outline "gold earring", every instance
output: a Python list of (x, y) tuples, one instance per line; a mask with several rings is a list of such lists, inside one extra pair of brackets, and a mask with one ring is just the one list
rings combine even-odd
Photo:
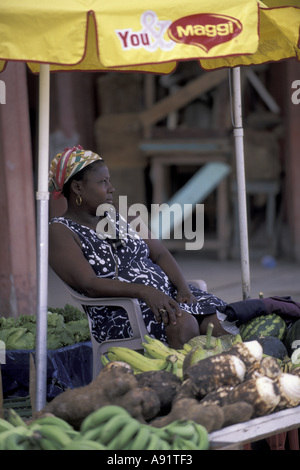
[(78, 206), (80, 206), (82, 203), (82, 197), (79, 195), (78, 194), (75, 201)]

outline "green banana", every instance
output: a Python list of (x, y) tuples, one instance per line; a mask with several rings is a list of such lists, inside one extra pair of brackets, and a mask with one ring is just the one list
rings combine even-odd
[(93, 441), (84, 439), (77, 439), (79, 440), (74, 440), (70, 445), (66, 446), (63, 450), (67, 450), (71, 451), (78, 450), (82, 451), (83, 450), (106, 450), (106, 447), (98, 442)]
[(100, 359), (102, 364), (104, 367), (111, 362), (110, 361), (104, 354), (102, 355), (101, 355)]
[(142, 450), (146, 449), (148, 441), (149, 441), (150, 437), (150, 432), (148, 424), (144, 426), (142, 425), (137, 433), (137, 434), (132, 440), (127, 447), (128, 450)]
[(7, 410), (7, 421), (11, 423), (14, 427), (21, 426), (27, 427), (27, 425), (23, 419), (18, 414), (14, 409), (11, 408)]
[(107, 443), (107, 446), (108, 450), (122, 450), (130, 443), (134, 436), (138, 433), (141, 428), (141, 423), (133, 418), (131, 420), (127, 422), (127, 423), (119, 433), (116, 433), (115, 437), (111, 441)]
[(171, 434), (173, 436), (178, 436), (185, 439), (192, 440), (197, 435), (195, 429), (194, 422), (190, 420), (177, 420), (170, 423), (167, 427), (167, 432)]
[[(101, 436), (101, 443), (108, 446), (109, 442), (117, 435), (126, 427), (127, 429), (127, 424), (132, 422), (135, 421), (131, 416), (121, 415), (117, 415), (113, 417), (103, 426)], [(140, 422), (137, 422), (139, 426), (140, 426)]]
[(150, 436), (149, 443), (148, 441), (147, 448), (144, 450), (161, 450), (161, 443), (159, 435), (156, 433), (152, 433)]
[(53, 450), (57, 451), (58, 450), (63, 450), (60, 445), (50, 440), (45, 438), (41, 438), (38, 442), (39, 445), (42, 450), (52, 451)]
[(209, 448), (209, 436), (207, 430), (204, 426), (197, 423), (194, 423), (198, 438), (196, 443), (199, 450), (208, 450)]
[(57, 416), (53, 415), (49, 415), (38, 418), (30, 423), (29, 428), (33, 428), (37, 425), (48, 425), (46, 424), (58, 426), (67, 431), (74, 431), (74, 429), (68, 422)]
[(172, 444), (172, 450), (199, 450), (196, 444), (193, 443), (193, 442), (178, 436), (178, 438), (177, 436)]
[(0, 418), (0, 434), (4, 431), (6, 431), (14, 428), (14, 427), (11, 423), (4, 419)]
[(16, 426), (18, 427), (13, 427), (13, 428), (3, 432), (0, 435), (0, 450), (21, 450), (21, 445), (30, 437), (28, 433), (26, 428), (23, 426)]
[(88, 430), (96, 428), (101, 424), (105, 423), (109, 420), (114, 416), (124, 414), (128, 416), (131, 416), (125, 408), (115, 405), (108, 405), (99, 408), (93, 412), (88, 415), (82, 422), (80, 428), (80, 433), (83, 434), (87, 432)]
[(110, 361), (122, 361), (128, 364), (136, 371), (142, 372), (158, 370), (163, 370), (167, 367), (167, 363), (165, 359), (151, 359), (146, 357), (138, 352), (125, 347), (112, 347), (108, 349), (107, 356)]
[(39, 430), (38, 431), (41, 437), (51, 441), (62, 448), (70, 444), (72, 441), (71, 437), (67, 434), (65, 430), (58, 426), (53, 425), (49, 424), (41, 425)]

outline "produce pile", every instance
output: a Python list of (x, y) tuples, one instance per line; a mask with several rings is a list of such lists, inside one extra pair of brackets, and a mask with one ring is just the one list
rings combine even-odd
[(130, 415), (125, 409), (115, 405), (108, 405), (100, 408), (91, 414), (83, 421), (79, 430), (75, 430), (72, 426), (65, 421), (53, 415), (47, 415), (27, 423), (11, 409), (7, 420), (0, 419), (0, 450), (128, 450), (206, 450), (209, 446), (208, 434), (205, 428), (190, 420), (175, 421), (161, 430), (141, 423)]
[[(63, 308), (49, 308), (47, 318), (47, 349), (57, 349), (63, 347), (90, 340), (90, 334), (87, 316), (82, 311), (68, 304)], [(30, 350), (35, 349), (36, 339), (36, 315), (22, 315), (15, 319), (11, 317), (7, 318), (3, 317), (0, 318), (0, 341), (3, 341), (7, 350)]]
[[(218, 338), (213, 337), (213, 326), (209, 325), (207, 335), (194, 338), (179, 351), (171, 348), (146, 335), (142, 351), (133, 351), (126, 348), (111, 347), (102, 359), (104, 366), (98, 376), (88, 385), (65, 391), (52, 400), (25, 425), (17, 421), (13, 425), (14, 429), (5, 429), (11, 422), (9, 416), (0, 421), (0, 449), (10, 449), (12, 445), (22, 449), (55, 449), (70, 450), (74, 449), (143, 450), (188, 450), (209, 448), (209, 433), (231, 425), (300, 405), (300, 361), (292, 361), (288, 353), (283, 356), (281, 344), (294, 353), (292, 346), (282, 342), (289, 336), (289, 340), (297, 341), (298, 330), (287, 330), (275, 315), (272, 319), (262, 317), (259, 328), (255, 322), (256, 336), (247, 341), (243, 335), (251, 333), (251, 325), (247, 325), (240, 335), (225, 335)], [(55, 433), (56, 424), (60, 431)]]

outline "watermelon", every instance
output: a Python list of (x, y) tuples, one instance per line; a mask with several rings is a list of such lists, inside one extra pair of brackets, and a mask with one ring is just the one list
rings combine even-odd
[(239, 327), (239, 331), (243, 341), (249, 341), (254, 340), (261, 337), (272, 336), (277, 338), (282, 341), (284, 339), (287, 329), (285, 321), (279, 316), (275, 314), (271, 314), (267, 315), (261, 316), (255, 318), (244, 324)]

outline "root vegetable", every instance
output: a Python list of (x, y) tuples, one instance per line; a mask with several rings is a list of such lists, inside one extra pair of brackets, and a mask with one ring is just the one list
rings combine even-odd
[(244, 402), (238, 402), (233, 404), (228, 404), (222, 407), (222, 409), (224, 416), (224, 420), (223, 427), (229, 426), (235, 424), (241, 423), (250, 420), (254, 412), (254, 408), (250, 403)]
[(154, 371), (144, 372), (136, 375), (137, 382), (139, 387), (149, 387), (155, 391), (160, 401), (160, 414), (167, 414), (171, 409), (173, 400), (181, 387), (182, 381), (175, 375), (171, 372), (162, 370), (160, 371)]
[(254, 410), (253, 417), (257, 417), (270, 414), (273, 410), (274, 411), (280, 400), (280, 397), (276, 388), (273, 380), (267, 377), (260, 377), (248, 380), (236, 386), (230, 394), (230, 402), (233, 403), (241, 401), (249, 403), (253, 406)]
[(151, 414), (150, 408), (153, 404), (152, 415), (157, 412), (157, 402), (153, 397), (149, 400), (150, 393), (148, 389), (143, 395), (143, 390), (139, 390), (137, 380), (133, 373), (132, 369), (123, 366), (119, 364), (110, 364), (103, 368), (97, 378), (90, 383), (89, 385), (73, 389), (69, 389), (57, 396), (40, 411), (36, 414), (35, 418), (47, 413), (51, 413), (63, 419), (71, 424), (75, 429), (79, 428), (82, 421), (91, 413), (101, 407), (108, 405), (115, 404), (124, 407), (130, 414), (141, 422), (145, 422), (144, 411), (148, 418)]
[(152, 426), (161, 428), (169, 424), (174, 421), (182, 419), (190, 419), (206, 428), (208, 432), (215, 431), (222, 428), (224, 421), (224, 415), (221, 407), (217, 406), (203, 406), (195, 399), (186, 398), (179, 400), (174, 404), (170, 413), (163, 417), (158, 418), (151, 422)]
[(234, 386), (240, 383), (244, 378), (246, 371), (246, 367), (243, 361), (241, 361), (238, 357), (231, 355), (222, 353), (222, 354), (206, 358), (191, 366), (186, 373), (185, 379), (191, 379), (194, 393), (200, 398), (217, 389), (222, 386), (231, 385), (229, 386)]
[(282, 373), (275, 379), (275, 383), (278, 389), (280, 396), (280, 401), (277, 407), (277, 410), (281, 409), (294, 407), (300, 405), (300, 377), (296, 375), (287, 373)]
[(228, 354), (236, 356), (243, 361), (247, 368), (254, 364), (254, 363), (262, 360), (263, 354), (263, 349), (259, 342), (254, 340), (255, 341), (242, 342), (238, 342), (232, 347), (228, 350), (223, 352), (224, 355)]
[(208, 394), (202, 399), (200, 400), (200, 404), (207, 406), (208, 405), (217, 405), (222, 407), (228, 404), (229, 404), (229, 400), (230, 394), (232, 391), (232, 387), (230, 386), (223, 386), (212, 392)]
[(270, 356), (266, 356), (259, 362), (255, 362), (247, 371), (245, 376), (245, 380), (251, 379), (253, 378), (257, 378), (261, 376), (265, 376), (273, 379), (282, 373), (282, 371), (279, 364), (275, 358)]

